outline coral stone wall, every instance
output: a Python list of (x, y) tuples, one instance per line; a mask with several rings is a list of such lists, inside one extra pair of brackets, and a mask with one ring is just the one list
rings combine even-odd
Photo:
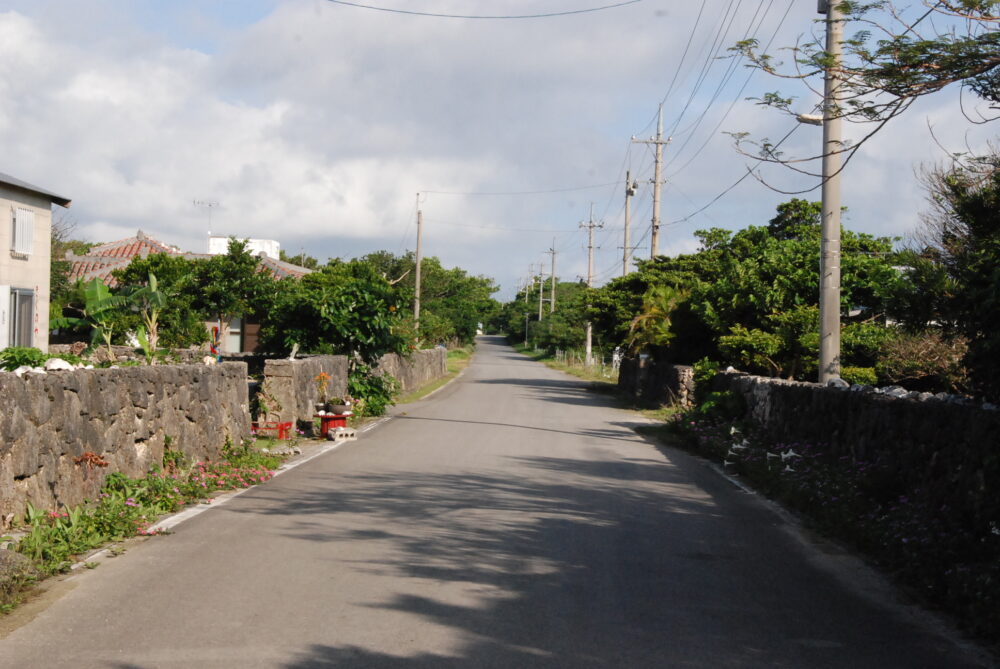
[[(275, 400), (279, 408), (268, 412), (267, 420), (274, 421), (298, 423), (305, 427), (312, 424), (315, 405), (321, 400), (315, 379), (323, 371), (330, 376), (327, 394), (328, 398), (343, 396), (347, 391), (348, 361), (346, 356), (329, 356), (319, 355), (293, 359), (267, 360), (264, 365), (264, 380), (260, 389)], [(378, 365), (378, 371), (389, 374), (399, 380), (401, 392), (412, 390), (447, 374), (447, 351), (442, 348), (414, 352), (411, 357), (405, 358), (392, 354), (383, 356)]]
[(414, 351), (409, 357), (403, 357), (393, 354), (385, 355), (379, 362), (378, 369), (396, 378), (400, 383), (400, 390), (404, 392), (416, 389), (447, 374), (447, 350), (439, 347), (434, 349)]
[(618, 386), (621, 390), (641, 404), (654, 407), (666, 405), (676, 405), (687, 406), (693, 401), (694, 383), (693, 369), (689, 366), (656, 364), (651, 358), (642, 356), (633, 358), (624, 358), (620, 364)]
[(875, 392), (872, 387), (835, 388), (813, 383), (788, 381), (726, 372), (717, 377), (716, 384), (739, 394), (746, 402), (748, 418), (773, 439), (784, 442), (799, 441), (827, 444), (830, 456), (855, 461), (879, 462), (895, 475), (891, 485), (928, 491), (933, 498), (978, 515), (988, 507), (996, 507), (1000, 477), (1000, 412), (969, 403), (950, 401), (926, 394), (918, 397), (895, 397)]
[(24, 511), (26, 502), (49, 510), (97, 496), (106, 474), (117, 471), (133, 477), (145, 474), (154, 463), (161, 463), (166, 436), (172, 437), (171, 447), (197, 459), (216, 458), (228, 439), (236, 443), (251, 436), (245, 363), (226, 363), (219, 365), (165, 365), (53, 372), (44, 375), (0, 373), (0, 525), (6, 526)]
[(264, 380), (260, 390), (276, 402), (277, 406), (268, 411), (267, 420), (296, 423), (300, 421), (311, 423), (316, 404), (321, 400), (316, 378), (321, 372), (329, 375), (327, 397), (332, 398), (345, 394), (347, 388), (348, 362), (346, 356), (334, 356), (321, 355), (293, 359), (276, 359), (266, 360), (264, 366)]

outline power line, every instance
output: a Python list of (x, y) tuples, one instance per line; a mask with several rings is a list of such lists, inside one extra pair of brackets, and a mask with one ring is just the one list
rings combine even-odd
[(548, 194), (589, 190), (619, 185), (620, 181), (584, 186), (544, 190), (524, 191), (497, 191), (489, 192), (485, 191), (477, 192), (439, 191), (427, 190), (420, 191), (427, 194), (466, 196), (504, 196), (527, 195)]
[(597, 12), (622, 7), (644, 1), (642, 0), (627, 0), (618, 3), (596, 7), (565, 11), (524, 15), (466, 15), (423, 12), (374, 6), (343, 0), (327, 0), (328, 2), (358, 8), (384, 12), (435, 18), (470, 19), (504, 20), (546, 18)]
[[(731, 191), (749, 176), (753, 174), (752, 169), (748, 168), (746, 173), (705, 205), (699, 209), (689, 214), (683, 218), (672, 221), (665, 225), (675, 225), (686, 222), (694, 216), (704, 211), (725, 195)], [(800, 126), (797, 124), (780, 140), (772, 148), (776, 149), (794, 133)], [(759, 159), (757, 165), (765, 161), (763, 159)]]

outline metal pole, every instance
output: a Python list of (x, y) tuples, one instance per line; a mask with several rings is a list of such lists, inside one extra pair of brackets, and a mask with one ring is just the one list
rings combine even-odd
[(824, 383), (841, 375), (840, 355), (841, 215), (841, 199), (840, 172), (842, 163), (840, 153), (842, 149), (839, 98), (839, 72), (842, 55), (843, 23), (842, 15), (837, 2), (829, 2), (826, 7), (826, 50), (831, 61), (825, 73), (823, 118), (822, 210), (820, 268), (820, 327), (819, 382)]

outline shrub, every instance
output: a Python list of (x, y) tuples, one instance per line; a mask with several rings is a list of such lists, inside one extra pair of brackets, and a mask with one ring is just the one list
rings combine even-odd
[(875, 385), (877, 381), (877, 376), (875, 368), (867, 367), (842, 367), (840, 377), (845, 381), (852, 384), (869, 385)]

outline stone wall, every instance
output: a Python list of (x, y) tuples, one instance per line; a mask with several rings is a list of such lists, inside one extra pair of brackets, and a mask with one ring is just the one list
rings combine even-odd
[(416, 389), (447, 374), (447, 350), (443, 348), (434, 349), (414, 351), (410, 357), (403, 357), (393, 354), (386, 355), (380, 360), (378, 369), (396, 378), (400, 383), (400, 390), (405, 393)]
[(332, 398), (346, 394), (348, 366), (347, 356), (330, 356), (320, 355), (293, 359), (276, 359), (266, 360), (264, 364), (264, 379), (260, 389), (267, 397), (266, 401), (275, 405), (268, 413), (266, 420), (297, 423), (302, 422), (311, 424), (315, 410), (315, 404), (321, 400), (315, 377), (324, 372), (331, 377), (328, 383), (327, 397)]
[(26, 501), (45, 509), (77, 504), (98, 494), (106, 474), (117, 471), (137, 478), (162, 460), (165, 437), (172, 437), (171, 447), (197, 459), (216, 458), (229, 438), (236, 443), (251, 436), (245, 363), (226, 363), (219, 365), (165, 365), (53, 372), (44, 375), (0, 373), (0, 525), (6, 526), (24, 511)]
[(657, 364), (647, 356), (622, 359), (619, 369), (618, 387), (638, 403), (650, 407), (657, 407), (667, 405), (676, 405), (687, 406), (693, 401), (694, 385), (693, 369), (689, 366)]
[[(291, 360), (283, 359), (266, 361), (264, 365), (264, 379), (261, 386), (266, 402), (272, 397), (277, 408), (268, 413), (267, 420), (293, 423), (303, 427), (311, 426), (316, 403), (321, 401), (315, 379), (323, 371), (331, 377), (326, 395), (331, 398), (347, 393), (348, 362), (346, 356), (308, 356)], [(447, 374), (447, 352), (443, 347), (430, 350), (415, 351), (409, 359), (392, 354), (383, 356), (378, 365), (378, 371), (389, 374), (399, 380), (401, 392), (410, 391)]]
[[(715, 376), (713, 390), (734, 392), (745, 400), (746, 418), (773, 442), (824, 444), (823, 451), (834, 461), (879, 463), (880, 470), (889, 472), (884, 485), (893, 489), (925, 491), (931, 499), (978, 518), (996, 506), (997, 484), (1000, 479), (1000, 411), (958, 398), (873, 388), (868, 386), (836, 387), (728, 372)], [(677, 403), (678, 379), (691, 378), (689, 368), (629, 361), (629, 368), (623, 361), (620, 388), (639, 398), (662, 400), (662, 404)]]
[(731, 390), (744, 398), (747, 408), (747, 418), (771, 438), (784, 443), (797, 441), (828, 444), (827, 452), (834, 458), (847, 458), (851, 461), (879, 462), (896, 475), (895, 483), (909, 489), (937, 490), (943, 495), (956, 494), (974, 506), (997, 494), (996, 485), (1000, 478), (1000, 411), (983, 408), (974, 404), (952, 401), (928, 395), (912, 397), (894, 397), (869, 387), (835, 388), (817, 384), (751, 376), (737, 373), (727, 373), (718, 375), (716, 382), (721, 388)]

